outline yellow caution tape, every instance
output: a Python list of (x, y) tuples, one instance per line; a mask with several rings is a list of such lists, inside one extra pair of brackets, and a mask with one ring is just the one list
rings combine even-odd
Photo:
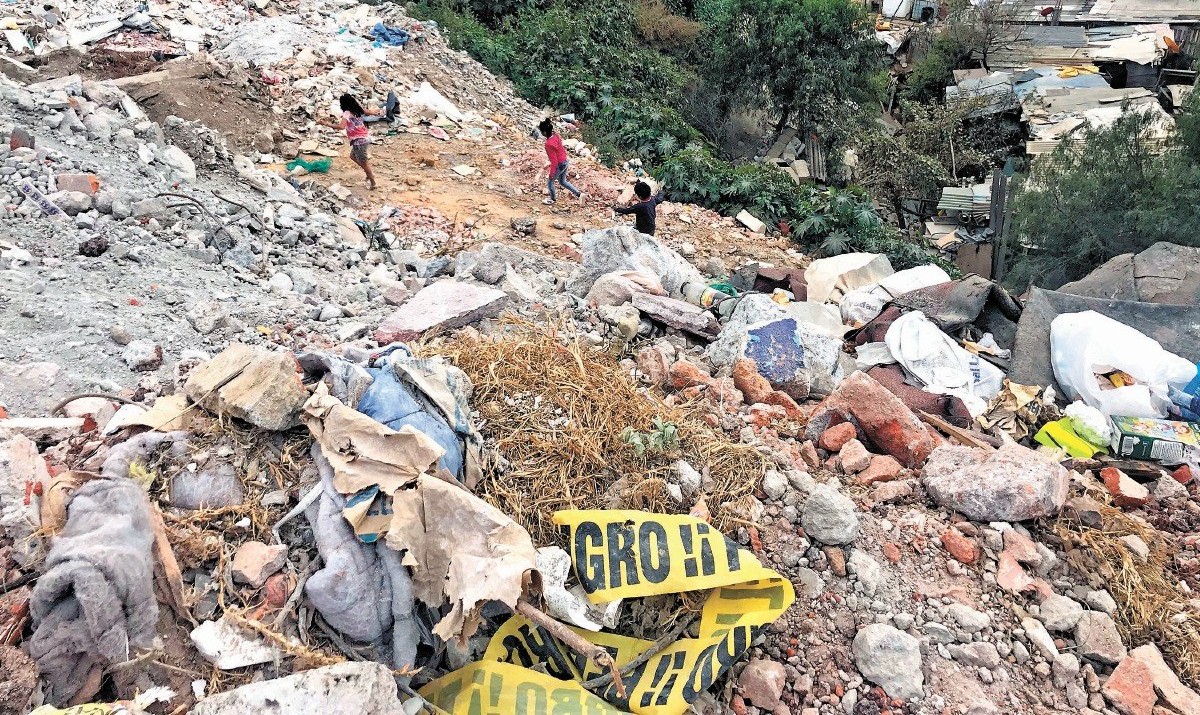
[[(594, 602), (713, 589), (702, 610), (698, 638), (683, 638), (658, 652), (623, 676), (627, 696), (620, 698), (613, 683), (597, 691), (598, 698), (579, 684), (603, 673), (595, 664), (562, 645), (543, 629), (518, 615), (508, 620), (491, 639), (483, 660), (425, 685), (419, 694), (453, 715), (498, 715), (510, 713), (550, 713), (554, 715), (584, 715), (632, 712), (641, 715), (677, 715), (714, 683), (744, 653), (762, 629), (781, 615), (795, 601), (792, 584), (705, 522), (690, 516), (655, 514), (638, 511), (557, 511), (553, 520), (565, 530), (576, 577)], [(652, 645), (652, 641), (611, 634), (571, 629), (588, 640), (607, 649), (619, 667), (631, 662)], [(535, 664), (544, 664), (547, 675), (528, 669)]]

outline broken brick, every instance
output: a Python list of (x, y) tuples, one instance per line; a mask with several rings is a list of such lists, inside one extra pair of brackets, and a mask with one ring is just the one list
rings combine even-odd
[(1113, 498), (1115, 504), (1124, 507), (1138, 507), (1146, 504), (1149, 499), (1149, 490), (1115, 467), (1106, 467), (1100, 470), (1100, 475), (1105, 487)]
[(970, 539), (954, 528), (950, 528), (941, 534), (940, 538), (942, 544), (950, 555), (957, 561), (966, 565), (971, 565), (978, 561), (980, 554), (979, 547)]
[(839, 452), (848, 441), (857, 437), (857, 431), (854, 425), (848, 422), (844, 422), (835, 425), (824, 431), (820, 436), (818, 444), (821, 448), (831, 452)]
[(873, 455), (868, 467), (859, 474), (858, 479), (861, 483), (868, 484), (892, 481), (900, 477), (903, 472), (903, 466), (889, 455)]
[(1116, 709), (1125, 715), (1151, 715), (1157, 700), (1150, 669), (1146, 664), (1136, 658), (1125, 658), (1118, 665), (1102, 688), (1102, 693)]

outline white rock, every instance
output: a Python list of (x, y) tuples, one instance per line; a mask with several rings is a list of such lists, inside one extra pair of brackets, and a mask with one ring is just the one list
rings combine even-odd
[(852, 651), (857, 668), (866, 679), (882, 687), (889, 696), (906, 700), (916, 700), (923, 696), (923, 674), (919, 640), (889, 625), (883, 624), (870, 624), (861, 629), (853, 640)]
[(211, 695), (195, 704), (190, 715), (244, 715), (250, 713), (286, 713), (290, 715), (328, 715), (332, 713), (353, 713), (357, 715), (405, 715), (406, 711), (398, 698), (395, 680), (386, 665), (373, 662), (346, 662), (302, 672), (282, 678), (251, 683), (227, 692)]
[(191, 632), (191, 640), (201, 655), (219, 669), (226, 670), (264, 663), (273, 661), (281, 655), (279, 651), (258, 639), (247, 636), (236, 626), (224, 618), (218, 621), (204, 621)]

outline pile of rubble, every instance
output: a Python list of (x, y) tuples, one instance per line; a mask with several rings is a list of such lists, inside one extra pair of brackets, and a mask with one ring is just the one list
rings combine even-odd
[[(819, 260), (763, 249), (725, 219), (691, 206), (664, 206), (669, 223), (736, 237), (700, 245), (681, 229), (659, 240), (623, 226), (582, 225), (562, 244), (536, 239), (538, 218), (517, 217), (500, 237), (425, 205), (374, 202), (284, 161), (338, 152), (313, 126), (342, 90), (399, 108), (382, 141), (406, 135), (486, 152), (536, 175), (536, 146), (492, 147), (526, 135), (538, 113), (399, 9), (352, 4), (192, 4), (186, 6), (110, 7), (17, 8), (28, 60), (54, 58), (67, 46), (160, 42), (187, 58), (164, 63), (156, 82), (185, 81), (199, 67), (257, 85), (280, 121), (247, 149), (191, 118), (152, 118), (137, 98), (152, 79), (102, 81), (82, 75), (0, 80), (0, 199), (0, 664), (0, 712), (51, 714), (85, 702), (97, 712), (325, 712), (547, 712), (672, 712), (783, 714), (1070, 712), (1132, 715), (1199, 712), (1200, 642), (1196, 409), (1195, 256), (1175, 245), (1116, 259), (1083, 282), (1018, 298), (980, 276), (952, 277), (933, 265), (895, 272), (883, 255), (852, 254)], [(592, 184), (624, 189), (627, 179), (590, 162), (586, 144), (570, 142)], [(458, 90), (444, 78), (479, 75)], [(456, 182), (493, 180), (456, 171)]]

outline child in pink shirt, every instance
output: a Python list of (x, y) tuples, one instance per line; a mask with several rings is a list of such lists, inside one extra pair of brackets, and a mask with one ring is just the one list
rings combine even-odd
[(545, 148), (550, 164), (550, 169), (548, 183), (548, 198), (542, 202), (549, 205), (556, 202), (555, 181), (559, 183), (578, 199), (582, 199), (582, 192), (567, 181), (568, 157), (561, 138), (554, 130), (552, 122), (548, 117), (539, 124), (538, 129), (545, 138)]
[(367, 149), (370, 142), (369, 131), (363, 119), (364, 115), (374, 115), (379, 113), (374, 110), (364, 110), (358, 101), (350, 94), (342, 94), (339, 103), (343, 115), (340, 124), (335, 124), (331, 122), (320, 122), (324, 125), (345, 130), (351, 146), (350, 158), (363, 169), (369, 182), (370, 189), (374, 190), (377, 186), (371, 165), (368, 156)]

